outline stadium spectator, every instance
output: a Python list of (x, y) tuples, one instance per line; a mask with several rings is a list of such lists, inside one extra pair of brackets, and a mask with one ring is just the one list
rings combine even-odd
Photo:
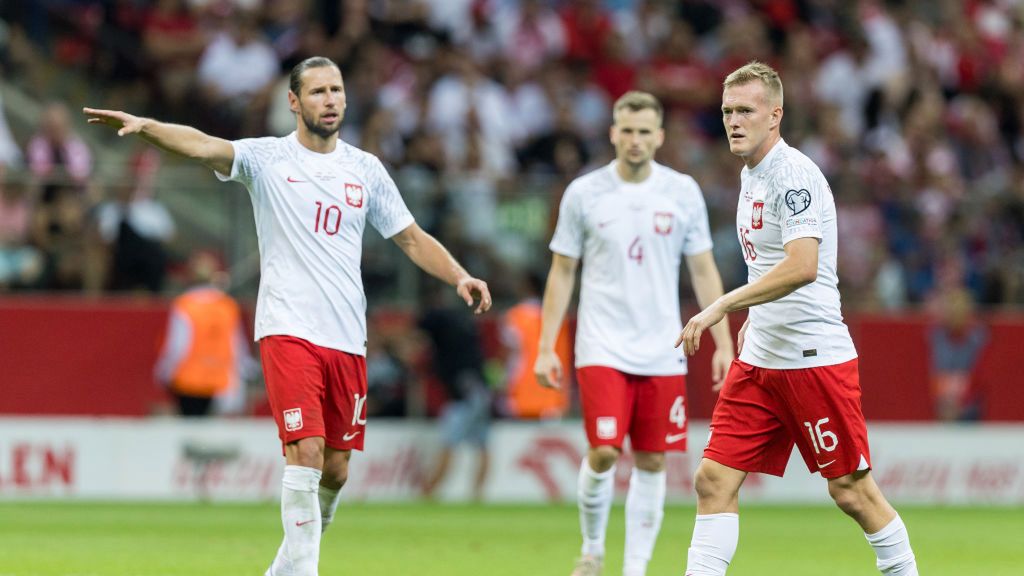
[(694, 480), (699, 503), (685, 574), (693, 576), (724, 576), (736, 550), (739, 534), (738, 493), (749, 472), (783, 475), (795, 443), (810, 472), (821, 472), (837, 505), (860, 525), (877, 556), (877, 567), (885, 575), (916, 576), (918, 572), (906, 528), (873, 479), (865, 421), (861, 410), (857, 354), (841, 314), (836, 271), (837, 237), (835, 204), (828, 183), (812, 161), (782, 140), (783, 92), (781, 80), (772, 68), (755, 60), (726, 76), (721, 112), (731, 152), (745, 161), (736, 223), (751, 281), (717, 299), (688, 321), (675, 344), (693, 356), (704, 330), (723, 325), (727, 313), (750, 309), (738, 338), (739, 357), (730, 368), (712, 416), (711, 435)]
[(44, 270), (43, 256), (38, 249), (30, 244), (30, 237), (35, 203), (28, 193), (28, 188), (21, 182), (5, 181), (4, 166), (0, 163), (0, 291), (23, 288), (31, 288), (36, 286)]
[[(661, 525), (666, 487), (665, 452), (686, 450), (685, 378), (687, 361), (671, 347), (671, 340), (680, 328), (679, 299), (680, 264), (685, 259), (698, 301), (708, 305), (722, 294), (722, 284), (714, 262), (707, 214), (699, 186), (692, 178), (652, 161), (663, 140), (663, 107), (650, 93), (628, 92), (615, 103), (610, 139), (616, 150), (616, 161), (572, 181), (561, 200), (557, 226), (550, 244), (553, 256), (543, 300), (542, 329), (534, 372), (543, 386), (558, 387), (563, 381), (563, 364), (556, 351), (557, 338), (571, 298), (580, 259), (584, 260), (575, 360), (589, 450), (578, 472), (578, 499), (583, 545), (573, 576), (597, 576), (601, 571), (605, 550), (605, 533), (614, 490), (615, 465), (628, 434), (635, 462), (627, 497), (624, 575), (645, 575)], [(733, 343), (726, 324), (721, 324), (712, 332), (716, 347), (711, 366), (716, 383), (722, 379), (733, 356)]]
[[(281, 514), (285, 536), (268, 574), (317, 575), (321, 534), (334, 518), (339, 492), (346, 479), (351, 449), (362, 449), (365, 435), (366, 369), (365, 295), (360, 282), (361, 235), (367, 222), (398, 245), (417, 266), (454, 287), (469, 307), (479, 298), (476, 313), (488, 311), (492, 302), (486, 283), (469, 275), (442, 245), (416, 225), (391, 178), (377, 159), (337, 139), (345, 108), (345, 93), (340, 68), (328, 58), (312, 57), (294, 67), (289, 98), (296, 116), (296, 131), (287, 137), (227, 141), (186, 126), (169, 124), (116, 111), (83, 109), (90, 122), (111, 126), (122, 136), (136, 134), (161, 148), (189, 157), (214, 170), (220, 179), (241, 182), (250, 190), (261, 247), (261, 288), (257, 306), (255, 336), (259, 341), (267, 389), (286, 460), (282, 484)], [(307, 190), (309, 194), (294, 194), (295, 189)]]
[(198, 62), (197, 79), (203, 95), (203, 99), (209, 107), (210, 121), (216, 125), (223, 126), (225, 132), (248, 133), (254, 131), (252, 124), (266, 106), (269, 89), (277, 78), (280, 65), (276, 54), (263, 35), (255, 12), (240, 10), (231, 16), (227, 31), (217, 34), (203, 52)]
[(163, 288), (169, 260), (168, 247), (176, 232), (176, 227), (173, 219), (166, 207), (152, 196), (152, 180), (160, 158), (142, 153), (130, 167), (130, 175), (126, 182), (114, 187), (114, 198), (99, 204), (94, 213), (95, 223), (99, 238), (108, 252), (107, 287), (115, 291), (128, 291), (143, 290), (158, 294)]
[(490, 468), (489, 435), (492, 405), (490, 392), (484, 374), (484, 356), (481, 348), (479, 328), (471, 314), (449, 298), (448, 292), (433, 288), (417, 324), (430, 343), (433, 372), (444, 387), (446, 399), (439, 416), (442, 439), (442, 448), (424, 483), (423, 492), (425, 497), (433, 499), (448, 477), (455, 449), (461, 444), (471, 445), (476, 454), (476, 464), (471, 493), (474, 501), (481, 501)]
[(951, 288), (938, 296), (935, 313), (936, 321), (929, 334), (930, 373), (936, 418), (946, 421), (977, 420), (982, 416), (980, 392), (974, 370), (989, 340), (988, 330), (975, 317), (974, 302), (971, 294), (966, 288)]
[(69, 112), (66, 105), (61, 102), (52, 102), (47, 105), (42, 114), (39, 130), (30, 140), (27, 147), (27, 157), (29, 169), (37, 182), (47, 188), (43, 198), (43, 202), (50, 202), (56, 192), (55, 186), (72, 183), (78, 185), (85, 185), (92, 172), (92, 158), (90, 150), (84, 141), (72, 130)]
[(229, 279), (215, 254), (199, 250), (191, 256), (188, 266), (193, 286), (173, 300), (158, 360), (154, 370), (155, 379), (175, 397), (179, 414), (186, 417), (200, 417), (212, 415), (241, 414), (245, 408), (246, 394), (245, 382), (255, 376), (258, 367), (250, 351), (250, 345), (243, 326), (243, 315), (237, 302), (225, 291)]
[(208, 42), (206, 34), (202, 29), (196, 15), (185, 0), (159, 0), (147, 11), (140, 33), (144, 59), (141, 72), (150, 80), (151, 85), (156, 87), (156, 98), (161, 111), (174, 117), (189, 115), (188, 106), (194, 103), (191, 93), (196, 84), (196, 65)]
[(79, 188), (67, 185), (53, 185), (48, 188), (51, 201), (38, 203), (32, 217), (32, 227), (30, 235), (32, 245), (43, 254), (44, 268), (38, 284), (41, 288), (49, 290), (81, 290), (84, 286), (87, 264), (83, 248), (87, 238), (87, 222), (85, 201)]

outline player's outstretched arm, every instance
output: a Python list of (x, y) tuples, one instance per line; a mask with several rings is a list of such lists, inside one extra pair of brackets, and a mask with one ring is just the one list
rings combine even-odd
[[(699, 306), (703, 309), (709, 306), (722, 296), (724, 292), (722, 281), (711, 251), (708, 251), (686, 257), (686, 262)], [(725, 377), (735, 356), (734, 348), (727, 317), (723, 317), (723, 320), (712, 326), (710, 331), (715, 344), (715, 351), (712, 358), (712, 371), (713, 391), (718, 391), (721, 387)], [(677, 348), (680, 343), (677, 338)]]
[(534, 368), (535, 377), (542, 386), (553, 388), (560, 388), (563, 377), (563, 367), (555, 349), (557, 340), (569, 303), (574, 288), (578, 259), (555, 253), (553, 257), (545, 288), (542, 305), (542, 323), (538, 354)]
[(686, 355), (693, 355), (699, 348), (699, 342), (702, 332), (718, 323), (725, 317), (726, 313), (745, 309), (757, 305), (777, 300), (816, 280), (818, 257), (818, 239), (809, 237), (792, 240), (784, 246), (786, 256), (766, 273), (754, 281), (725, 294), (687, 322), (675, 345), (683, 345)]
[(115, 128), (119, 136), (136, 134), (145, 140), (165, 150), (177, 153), (198, 161), (214, 170), (223, 174), (230, 174), (234, 157), (234, 149), (229, 141), (211, 136), (191, 127), (160, 122), (152, 119), (139, 117), (120, 111), (94, 109), (85, 107), (82, 112), (88, 117), (89, 124), (103, 124)]
[(490, 309), (492, 302), (487, 283), (471, 276), (435, 238), (414, 223), (392, 237), (395, 242), (415, 264), (428, 273), (455, 287), (460, 297), (471, 307), (474, 302), (474, 294), (479, 297), (479, 303), (474, 312), (478, 315)]

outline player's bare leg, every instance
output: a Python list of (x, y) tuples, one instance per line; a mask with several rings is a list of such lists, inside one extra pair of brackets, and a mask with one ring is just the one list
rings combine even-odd
[(614, 484), (615, 464), (620, 453), (619, 449), (611, 446), (591, 447), (581, 465), (578, 481), (578, 503), (583, 541), (580, 558), (571, 576), (596, 576), (601, 573), (605, 547), (605, 539), (608, 517), (614, 493)]
[(704, 458), (697, 470), (694, 483), (698, 499), (696, 520), (688, 556), (686, 576), (724, 576), (736, 550), (739, 534), (738, 513), (738, 494), (747, 473)]
[(828, 480), (829, 493), (841, 510), (855, 520), (862, 528), (868, 541), (875, 550), (877, 558), (876, 565), (882, 574), (896, 576), (916, 576), (918, 572), (915, 557), (910, 545), (908, 533), (901, 519), (893, 507), (887, 501), (868, 470), (864, 470)]
[(489, 473), (490, 465), (490, 459), (489, 452), (486, 446), (482, 446), (477, 449), (477, 465), (473, 483), (472, 497), (474, 502), (481, 502), (483, 498), (484, 487)]
[(309, 437), (285, 445), (286, 464), (282, 482), (281, 514), (284, 531), (284, 540), (273, 563), (267, 572), (267, 576), (316, 576), (318, 568), (320, 535), (322, 531), (322, 520), (318, 495), (324, 461), (325, 444), (323, 437)]
[(665, 456), (663, 452), (634, 451), (635, 464), (631, 478), (625, 506), (626, 524), (624, 561), (623, 572), (624, 576), (644, 576), (653, 552), (664, 514), (664, 504), (666, 487)]

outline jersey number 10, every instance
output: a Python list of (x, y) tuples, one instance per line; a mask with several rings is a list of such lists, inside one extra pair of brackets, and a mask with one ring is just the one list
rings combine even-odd
[(321, 230), (329, 236), (333, 236), (339, 231), (342, 214), (341, 209), (336, 205), (329, 205), (325, 210), (322, 202), (316, 201), (317, 211), (314, 232), (318, 234)]

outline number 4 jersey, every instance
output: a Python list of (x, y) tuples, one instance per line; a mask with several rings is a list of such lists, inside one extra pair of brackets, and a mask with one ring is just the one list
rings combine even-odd
[(362, 235), (367, 221), (386, 239), (413, 224), (413, 218), (389, 175), (376, 157), (339, 140), (333, 153), (320, 154), (303, 147), (294, 133), (284, 137), (234, 140), (234, 160), (230, 176), (216, 174), (219, 179), (237, 181), (245, 185), (251, 197), (259, 245), (261, 275), (255, 321), (255, 339), (273, 335), (291, 335), (321, 346), (359, 355), (366, 355), (366, 301), (361, 279)]
[(737, 213), (737, 232), (748, 270), (748, 282), (754, 282), (785, 257), (784, 244), (799, 238), (816, 238), (819, 242), (817, 279), (776, 301), (750, 307), (749, 322), (740, 359), (753, 366), (777, 369), (798, 369), (839, 364), (855, 358), (857, 354), (841, 314), (837, 272), (837, 229), (834, 199), (826, 180), (816, 165), (805, 155), (780, 140), (753, 170), (744, 166), (741, 172), (741, 191)]
[(618, 174), (614, 162), (574, 180), (565, 191), (550, 248), (555, 253), (582, 260), (582, 276), (576, 339), (576, 367), (605, 366), (635, 375), (652, 376), (686, 374), (686, 359), (673, 345), (682, 328), (679, 303), (679, 276), (682, 256), (698, 254), (712, 249), (706, 207), (699, 187), (693, 178), (653, 162), (651, 174), (641, 183), (624, 182)]

